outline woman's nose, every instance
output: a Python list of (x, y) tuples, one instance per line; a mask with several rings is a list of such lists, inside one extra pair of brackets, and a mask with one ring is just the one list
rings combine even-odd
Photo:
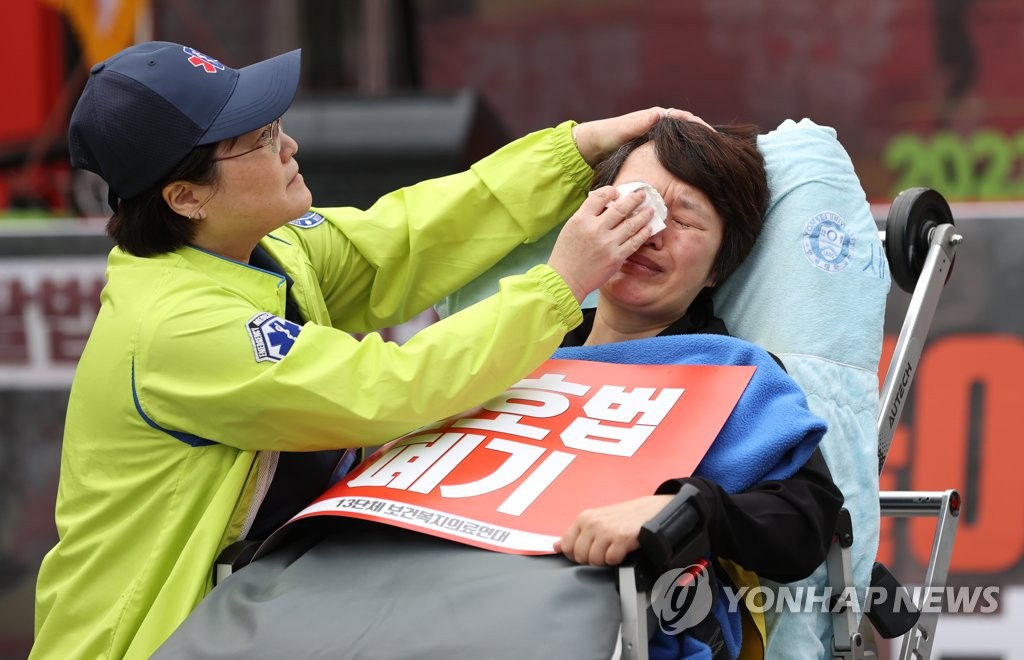
[(663, 230), (654, 234), (646, 240), (643, 247), (649, 247), (656, 250), (660, 250), (663, 244), (663, 239), (662, 235), (665, 230)]
[(287, 152), (287, 155), (292, 156), (298, 152), (298, 142), (282, 129), (280, 134), (281, 146), (281, 152)]

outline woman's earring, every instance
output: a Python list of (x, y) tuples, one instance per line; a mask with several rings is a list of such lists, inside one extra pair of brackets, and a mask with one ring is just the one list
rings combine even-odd
[(188, 213), (187, 218), (191, 220), (195, 219), (200, 221), (204, 220), (204, 216), (199, 212), (213, 197), (217, 193), (216, 189), (207, 199)]

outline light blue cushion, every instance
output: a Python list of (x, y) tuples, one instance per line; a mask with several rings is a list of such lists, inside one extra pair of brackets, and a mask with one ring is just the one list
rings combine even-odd
[[(765, 228), (750, 256), (715, 295), (716, 309), (734, 334), (761, 345), (781, 358), (790, 374), (807, 393), (810, 409), (830, 423), (821, 448), (852, 515), (855, 541), (852, 550), (856, 586), (866, 589), (878, 544), (879, 521), (876, 414), (879, 404), (877, 373), (882, 344), (885, 302), (890, 286), (888, 266), (870, 207), (850, 159), (833, 130), (804, 119), (799, 122), (788, 120), (758, 140), (768, 171), (771, 198)], [(831, 623), (827, 615), (788, 615), (769, 618), (769, 657), (825, 657), (830, 649)], [(823, 566), (801, 585), (822, 587), (827, 582)]]

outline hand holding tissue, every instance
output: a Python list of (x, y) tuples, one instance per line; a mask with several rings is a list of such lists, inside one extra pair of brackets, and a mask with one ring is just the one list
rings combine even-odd
[(654, 214), (649, 224), (652, 230), (652, 236), (665, 229), (665, 221), (667, 217), (667, 207), (660, 193), (653, 186), (641, 181), (634, 181), (615, 186), (621, 197), (640, 188), (645, 194), (645, 200), (636, 209), (636, 213), (645, 208), (653, 208)]

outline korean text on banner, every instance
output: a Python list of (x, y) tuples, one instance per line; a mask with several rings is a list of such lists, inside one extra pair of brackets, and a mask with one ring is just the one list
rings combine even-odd
[(385, 445), (289, 522), (323, 514), (373, 520), (489, 549), (518, 554), (553, 553), (552, 546), (582, 510), (651, 494), (665, 480), (690, 475), (715, 439), (748, 384), (755, 366), (633, 365), (551, 359), (519, 383), (474, 411), (425, 427)]

